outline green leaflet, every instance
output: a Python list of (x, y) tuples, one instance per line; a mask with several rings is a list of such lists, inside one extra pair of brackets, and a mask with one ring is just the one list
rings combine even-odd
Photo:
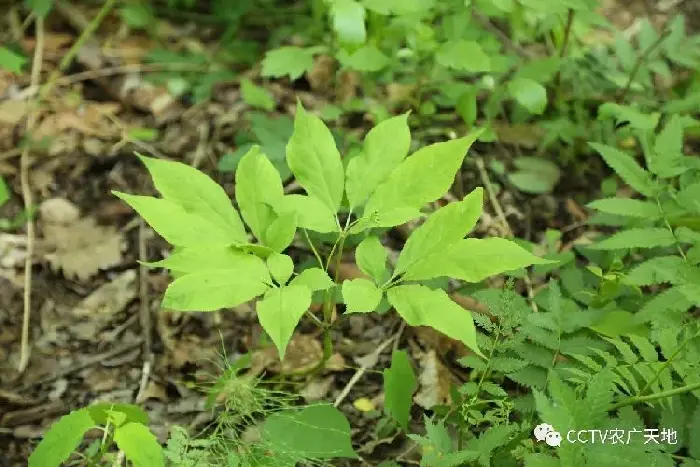
[(261, 75), (267, 77), (279, 77), (288, 76), (292, 80), (296, 80), (306, 72), (313, 68), (313, 55), (317, 52), (316, 48), (304, 48), (293, 46), (284, 46), (266, 52), (262, 65)]
[(330, 405), (312, 405), (298, 409), (291, 409), (275, 413), (267, 418), (262, 425), (262, 441), (274, 451), (297, 454), (302, 459), (357, 458), (356, 452), (352, 449), (350, 424), (341, 411)]
[(449, 246), (462, 239), (473, 229), (481, 214), (483, 206), (483, 192), (482, 188), (476, 188), (461, 201), (448, 204), (431, 214), (424, 223), (411, 234), (399, 256), (393, 276), (405, 273), (415, 267), (420, 267), (420, 263), (431, 261), (431, 256), (445, 251)]
[(510, 240), (499, 238), (487, 238), (485, 239), (463, 239), (419, 262), (409, 269), (403, 277), (407, 280), (423, 280), (438, 277), (451, 277), (474, 283), (479, 282), (491, 276), (518, 269), (535, 264), (549, 264), (551, 261), (536, 257)]
[[(376, 219), (375, 227), (388, 227), (405, 222), (412, 217), (407, 217), (424, 205), (437, 199), (447, 191), (453, 182), (455, 174), (461, 165), (468, 149), (483, 131), (477, 130), (462, 138), (446, 142), (436, 143), (420, 149), (404, 160), (374, 192), (370, 197), (365, 208), (363, 218)], [(386, 218), (388, 214), (393, 214), (390, 219)]]
[(528, 78), (515, 78), (508, 82), (508, 91), (515, 100), (530, 113), (536, 115), (542, 114), (546, 108), (547, 104), (547, 93), (545, 87), (536, 81)]
[(653, 220), (660, 218), (661, 214), (657, 205), (651, 202), (634, 199), (622, 198), (606, 198), (594, 201), (588, 204), (589, 207), (606, 213), (631, 217), (646, 218)]
[(362, 4), (354, 0), (334, 0), (331, 6), (331, 15), (333, 19), (333, 27), (341, 43), (348, 44), (360, 44), (364, 43), (366, 39), (365, 20), (365, 9)]
[(160, 267), (183, 273), (201, 272), (222, 269), (237, 269), (244, 271), (251, 269), (258, 275), (264, 272), (262, 261), (257, 257), (232, 247), (222, 246), (194, 246), (177, 250), (167, 258), (156, 262), (147, 262), (141, 263), (151, 267)]
[(0, 207), (8, 201), (10, 197), (9, 188), (8, 188), (6, 183), (2, 177), (0, 177)]
[(237, 267), (232, 269), (225, 269), (192, 273), (178, 278), (170, 284), (167, 289), (161, 307), (179, 311), (214, 311), (219, 309), (238, 306), (262, 294), (268, 289), (271, 282), (265, 263), (259, 260), (264, 268), (264, 274), (258, 267), (254, 269)]
[(294, 265), (292, 258), (287, 255), (277, 253), (273, 253), (266, 259), (267, 265), (272, 276), (278, 284), (283, 285), (287, 282), (293, 273)]
[(406, 158), (411, 142), (410, 130), (407, 123), (408, 113), (382, 121), (369, 131), (365, 138), (362, 152), (348, 162), (345, 185), (347, 196), (351, 209), (361, 205), (401, 162)]
[(296, 212), (285, 212), (287, 213), (280, 214), (267, 228), (263, 236), (265, 244), (269, 246), (273, 251), (280, 252), (284, 250), (291, 244), (294, 239), (298, 223), (298, 220)]
[(243, 218), (257, 239), (264, 242), (264, 234), (275, 218), (272, 208), (284, 195), (282, 183), (279, 173), (270, 161), (261, 151), (259, 146), (255, 145), (243, 157), (240, 161), (236, 171), (235, 196)]
[(592, 148), (601, 154), (606, 163), (618, 174), (623, 181), (640, 193), (646, 196), (653, 196), (655, 189), (654, 183), (650, 175), (637, 163), (633, 157), (613, 147), (597, 143), (588, 143)]
[(232, 227), (227, 227), (214, 223), (199, 213), (188, 211), (179, 204), (169, 200), (145, 196), (133, 195), (117, 192), (112, 193), (126, 202), (142, 216), (146, 222), (170, 244), (180, 246), (198, 246), (206, 243), (210, 245), (225, 246), (247, 242), (246, 237), (241, 237), (238, 231)]
[(186, 211), (197, 214), (232, 235), (234, 240), (244, 243), (247, 239), (244, 227), (239, 216), (222, 187), (201, 171), (182, 163), (157, 159), (143, 156), (139, 156), (151, 175), (155, 186), (165, 199), (181, 205)]
[(327, 290), (335, 285), (333, 281), (326, 272), (319, 268), (310, 268), (302, 271), (299, 275), (292, 279), (289, 285), (303, 285), (307, 287), (312, 291), (316, 291)]
[(311, 291), (308, 287), (301, 285), (291, 285), (270, 289), (257, 304), (257, 314), (261, 325), (273, 341), (279, 352), (280, 359), (283, 361), (287, 345), (292, 336), (296, 326), (311, 304)]
[(297, 213), (298, 218), (298, 227), (311, 230), (322, 233), (331, 233), (340, 231), (335, 213), (328, 208), (321, 200), (315, 197), (295, 194), (287, 195), (277, 201), (274, 207), (275, 211), (281, 214), (291, 212)]
[(127, 423), (115, 429), (114, 440), (117, 445), (124, 453), (126, 458), (132, 463), (134, 467), (158, 467), (165, 466), (165, 461), (162, 448), (158, 441), (151, 431), (144, 425), (137, 423)]
[(639, 228), (637, 229), (630, 229), (618, 232), (598, 243), (591, 246), (593, 248), (603, 250), (610, 250), (632, 248), (646, 248), (667, 247), (676, 243), (676, 239), (671, 231), (664, 228)]
[(344, 168), (332, 134), (320, 118), (306, 112), (302, 105), (298, 102), (294, 125), (294, 132), (287, 145), (287, 162), (298, 183), (306, 190), (309, 195), (317, 198), (334, 213), (338, 211), (342, 201), (344, 188)]
[(689, 269), (688, 264), (679, 256), (660, 256), (651, 258), (637, 265), (625, 275), (623, 282), (627, 284), (639, 286), (645, 286), (670, 282), (677, 285), (681, 284), (683, 278)]
[(462, 39), (445, 42), (438, 50), (435, 58), (440, 65), (451, 69), (474, 73), (486, 72), (491, 71), (491, 61), (488, 55), (484, 51), (482, 47), (479, 43)]
[(478, 355), (483, 356), (477, 344), (476, 331), (472, 318), (471, 313), (452, 301), (443, 290), (434, 290), (422, 285), (413, 284), (394, 287), (388, 290), (387, 297), (390, 303), (410, 326), (429, 326), (452, 338), (462, 342)]
[(374, 236), (369, 236), (362, 241), (357, 247), (355, 253), (355, 257), (357, 264), (361, 271), (374, 279), (375, 283), (379, 284), (382, 280), (387, 270), (386, 264), (388, 253), (386, 249), (381, 243), (378, 237)]
[(377, 287), (371, 280), (361, 278), (343, 281), (342, 288), (343, 299), (347, 308), (345, 313), (362, 313), (375, 311), (378, 306), (382, 297), (382, 290)]
[(69, 458), (71, 454), (80, 444), (85, 433), (96, 425), (86, 408), (83, 408), (62, 417), (56, 422), (44, 436), (39, 444), (29, 457), (28, 463), (29, 467), (59, 467), (63, 462)]
[(137, 406), (132, 404), (105, 402), (89, 405), (86, 409), (89, 413), (95, 423), (95, 424), (104, 425), (107, 423), (108, 415), (107, 411), (112, 411), (119, 412), (125, 415), (125, 421), (139, 423), (144, 425), (148, 425), (149, 419), (148, 415), (144, 410)]
[(403, 351), (397, 350), (392, 353), (391, 366), (383, 371), (385, 399), (384, 407), (387, 412), (404, 430), (407, 430), (411, 407), (413, 402), (413, 394), (418, 386), (414, 371), (407, 354)]

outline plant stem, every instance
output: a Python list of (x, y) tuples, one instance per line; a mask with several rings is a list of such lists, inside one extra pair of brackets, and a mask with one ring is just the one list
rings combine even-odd
[(638, 72), (654, 50), (659, 47), (670, 34), (671, 30), (667, 27), (651, 45), (640, 55), (638, 57), (631, 71), (625, 86), (622, 91), (618, 96), (616, 100), (618, 104), (622, 103), (630, 89)]
[[(559, 57), (562, 62), (567, 53), (573, 24), (575, 16), (575, 12), (573, 9), (569, 9), (562, 44), (559, 53)], [(557, 102), (560, 100), (561, 92), (561, 75), (562, 77), (561, 68), (562, 64), (560, 63), (555, 77), (553, 86)]]
[(644, 396), (636, 396), (625, 399), (610, 406), (607, 410), (610, 411), (616, 410), (622, 407), (655, 400), (672, 397), (676, 395), (684, 394), (695, 390), (700, 389), (700, 382), (692, 384), (669, 390)]
[(116, 0), (106, 0), (97, 14), (82, 32), (77, 41), (71, 47), (61, 61), (58, 68), (52, 72), (47, 81), (40, 90), (39, 94), (40, 98), (45, 98), (52, 90), (61, 73), (69, 67), (80, 50), (93, 35), (101, 23), (110, 12), (116, 4)]

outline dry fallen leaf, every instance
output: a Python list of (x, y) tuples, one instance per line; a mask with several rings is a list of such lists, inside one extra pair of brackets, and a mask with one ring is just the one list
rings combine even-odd
[(422, 407), (429, 410), (438, 405), (448, 404), (451, 400), (450, 389), (452, 382), (452, 375), (449, 370), (440, 360), (437, 356), (435, 350), (430, 350), (420, 356), (420, 366), (421, 370), (419, 375), (420, 389), (418, 393), (414, 396), (414, 401)]
[(79, 209), (69, 201), (61, 198), (53, 198), (43, 202), (40, 207), (43, 235), (48, 245), (54, 248), (52, 252), (45, 255), (45, 259), (49, 262), (54, 270), (62, 270), (66, 277), (85, 281), (92, 277), (101, 269), (112, 267), (122, 262), (123, 236), (115, 228), (98, 226), (95, 220), (90, 217), (80, 218)]

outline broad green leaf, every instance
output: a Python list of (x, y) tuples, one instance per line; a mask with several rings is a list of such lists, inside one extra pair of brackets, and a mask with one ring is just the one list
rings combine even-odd
[(630, 217), (645, 218), (652, 220), (658, 219), (661, 214), (657, 205), (652, 202), (626, 198), (606, 198), (591, 202), (587, 206), (605, 213)]
[(363, 313), (375, 311), (381, 301), (382, 295), (382, 291), (370, 280), (362, 278), (345, 280), (342, 285), (342, 289), (343, 299), (347, 309), (346, 313)]
[(366, 39), (365, 20), (365, 9), (362, 4), (354, 0), (333, 0), (331, 7), (331, 15), (333, 19), (333, 27), (341, 43), (350, 44), (360, 44), (364, 43)]
[(276, 203), (274, 207), (275, 211), (281, 214), (289, 212), (294, 212), (298, 215), (298, 227), (322, 233), (329, 233), (338, 232), (339, 228), (335, 213), (321, 201), (317, 197), (294, 194), (285, 196)]
[(87, 409), (84, 408), (73, 412), (60, 418), (56, 423), (52, 425), (39, 444), (29, 457), (28, 463), (29, 467), (58, 467), (63, 464), (78, 447), (82, 440), (85, 433), (96, 425), (95, 424)]
[(278, 216), (268, 227), (264, 233), (263, 237), (265, 245), (269, 246), (273, 250), (277, 252), (281, 252), (287, 248), (292, 242), (294, 238), (298, 224), (297, 214), (294, 212), (287, 212)]
[(633, 248), (647, 248), (666, 247), (676, 244), (676, 239), (672, 232), (664, 228), (635, 228), (618, 232), (598, 243), (590, 246), (590, 248), (605, 250), (611, 250)]
[(3, 46), (0, 46), (0, 69), (4, 69), (12, 73), (21, 74), (23, 65), (27, 62), (27, 58)]
[(640, 193), (646, 196), (652, 196), (655, 190), (653, 181), (649, 173), (639, 166), (633, 157), (613, 147), (597, 143), (589, 143), (589, 145), (601, 155), (605, 161), (620, 177), (623, 181)]
[(369, 44), (362, 46), (349, 55), (344, 49), (340, 51), (337, 58), (344, 66), (356, 71), (365, 72), (377, 72), (389, 65), (391, 59), (375, 46)]
[(314, 50), (309, 48), (304, 48), (293, 46), (285, 46), (279, 48), (267, 51), (263, 61), (261, 75), (265, 77), (271, 77), (278, 78), (287, 76), (292, 80), (296, 80), (306, 72), (313, 68), (313, 62)]
[(86, 408), (94, 422), (95, 425), (104, 425), (107, 423), (108, 411), (117, 411), (125, 415), (125, 422), (130, 422), (139, 423), (145, 425), (149, 424), (149, 418), (147, 413), (137, 405), (121, 403), (102, 402), (100, 403), (92, 404)]
[(413, 394), (417, 388), (417, 382), (414, 371), (407, 354), (403, 351), (397, 350), (392, 353), (391, 366), (383, 371), (385, 400), (384, 405), (387, 412), (404, 430), (408, 430), (408, 424), (413, 398)]
[(113, 194), (126, 202), (142, 216), (146, 222), (170, 244), (180, 246), (200, 246), (204, 243), (214, 246), (227, 246), (246, 241), (245, 237), (241, 240), (238, 229), (227, 228), (210, 222), (209, 218), (204, 217), (198, 213), (189, 212), (179, 204), (165, 199), (161, 199), (145, 196), (133, 195), (112, 191)]
[(471, 313), (452, 301), (442, 289), (434, 290), (422, 285), (413, 284), (394, 287), (388, 290), (387, 295), (389, 302), (410, 326), (428, 326), (456, 340), (460, 341), (477, 354), (483, 356), (477, 344), (476, 332)]
[(293, 334), (295, 328), (304, 314), (308, 309), (311, 303), (311, 290), (303, 285), (290, 285), (282, 287), (270, 289), (261, 300), (257, 302), (257, 314), (261, 325), (277, 347), (280, 359), (284, 359), (286, 347)]
[(524, 193), (537, 194), (551, 193), (555, 187), (556, 181), (553, 183), (551, 179), (545, 178), (545, 174), (534, 172), (518, 171), (508, 174), (508, 180), (517, 188)]
[(346, 191), (351, 210), (362, 204), (372, 193), (406, 157), (411, 143), (410, 130), (407, 123), (408, 113), (382, 121), (369, 131), (365, 138), (362, 153), (350, 160), (347, 167), (346, 180)]
[(317, 198), (321, 201), (333, 212), (337, 212), (342, 202), (344, 188), (344, 171), (340, 156), (331, 133), (321, 119), (307, 112), (298, 101), (294, 132), (287, 145), (287, 162), (298, 183), (306, 190), (309, 195)]
[(319, 268), (310, 268), (304, 270), (290, 282), (289, 286), (302, 285), (307, 287), (312, 291), (317, 291), (326, 290), (335, 286), (333, 281), (326, 272)]
[(538, 115), (542, 114), (546, 108), (547, 104), (547, 96), (546, 89), (539, 83), (531, 79), (525, 78), (516, 78), (508, 82), (508, 91), (513, 98), (523, 107), (528, 110), (531, 114)]
[(422, 225), (412, 232), (399, 256), (393, 276), (406, 273), (410, 277), (413, 268), (421, 269), (421, 264), (426, 262), (430, 263), (433, 255), (442, 253), (453, 244), (464, 238), (475, 226), (481, 214), (483, 206), (483, 189), (477, 188), (468, 195), (461, 201), (451, 203), (432, 213)]
[(151, 142), (155, 141), (158, 137), (158, 130), (151, 128), (142, 128), (138, 127), (136, 128), (130, 128), (127, 132), (126, 138), (130, 140), (134, 140), (146, 142)]
[(369, 236), (362, 241), (357, 247), (355, 253), (356, 262), (361, 271), (374, 279), (378, 285), (382, 280), (387, 269), (386, 264), (388, 253), (386, 249), (381, 243), (377, 236)]
[(313, 405), (297, 409), (291, 409), (276, 413), (270, 416), (263, 422), (262, 431), (263, 442), (274, 451), (296, 453), (300, 458), (313, 459), (351, 458), (358, 457), (351, 445), (351, 430), (349, 422), (339, 410), (330, 405)]
[(535, 264), (548, 264), (552, 262), (533, 255), (512, 241), (501, 238), (487, 238), (485, 239), (465, 239), (446, 247), (410, 268), (403, 277), (408, 280), (424, 280), (439, 277), (450, 277), (473, 283), (479, 282), (491, 276), (515, 270)]
[(638, 335), (644, 335), (646, 332), (646, 327), (635, 322), (634, 314), (623, 310), (613, 310), (608, 312), (594, 325), (589, 326), (589, 328), (605, 336), (613, 338), (617, 338), (621, 336)]
[(378, 227), (390, 227), (398, 224), (387, 221), (402, 223), (410, 219), (390, 215), (399, 212), (404, 216), (408, 213), (440, 198), (449, 188), (453, 183), (456, 172), (460, 168), (468, 150), (481, 133), (479, 129), (462, 138), (446, 142), (436, 143), (420, 149), (404, 160), (374, 192), (370, 197), (365, 208), (363, 218), (376, 220), (373, 224)]
[(147, 426), (136, 423), (128, 423), (117, 428), (114, 433), (114, 440), (118, 448), (124, 452), (126, 459), (132, 463), (134, 467), (158, 467), (165, 466), (165, 460), (163, 454), (163, 449), (154, 435)]
[(467, 72), (478, 73), (491, 71), (491, 61), (488, 55), (484, 51), (479, 43), (462, 39), (452, 41), (448, 41), (439, 48), (435, 57), (437, 62), (442, 66), (448, 68)]
[(144, 30), (150, 27), (155, 22), (155, 13), (150, 4), (146, 3), (129, 2), (122, 6), (119, 11), (124, 22), (131, 28)]
[(281, 200), (284, 195), (282, 183), (278, 172), (268, 158), (260, 151), (260, 147), (255, 144), (241, 160), (236, 171), (235, 195), (243, 218), (257, 239), (261, 241), (266, 230), (276, 217), (271, 207)]
[(171, 283), (167, 289), (161, 305), (162, 307), (178, 311), (214, 311), (219, 309), (236, 307), (262, 294), (268, 289), (271, 282), (265, 263), (265, 277), (261, 274), (252, 276), (250, 272), (240, 268), (191, 273), (178, 278)]
[(281, 285), (285, 285), (293, 273), (294, 265), (292, 258), (287, 255), (276, 253), (272, 253), (266, 260), (270, 273), (276, 282)]
[(268, 111), (275, 110), (276, 104), (274, 97), (264, 88), (256, 85), (249, 79), (243, 79), (240, 86), (241, 96), (246, 103), (252, 107), (262, 109)]
[(192, 167), (182, 163), (139, 156), (151, 175), (155, 186), (165, 199), (177, 203), (189, 212), (198, 214), (230, 234), (236, 242), (247, 242), (247, 236), (240, 218), (223, 188), (202, 172)]
[(7, 185), (2, 177), (0, 177), (0, 207), (8, 201), (10, 196), (9, 189)]
[(162, 267), (180, 273), (187, 273), (202, 272), (225, 269), (238, 269), (242, 271), (257, 271), (256, 275), (264, 274), (264, 265), (260, 259), (255, 256), (245, 253), (232, 247), (222, 246), (193, 246), (179, 249), (166, 258), (156, 262), (143, 262), (142, 264), (156, 268)]

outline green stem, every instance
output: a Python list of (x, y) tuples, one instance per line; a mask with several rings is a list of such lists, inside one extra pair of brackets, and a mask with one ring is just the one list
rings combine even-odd
[(636, 396), (625, 399), (610, 406), (607, 410), (610, 411), (616, 410), (623, 407), (640, 403), (647, 402), (659, 399), (667, 398), (686, 393), (691, 392), (700, 388), (700, 382), (692, 384), (669, 390), (644, 396)]
[(659, 47), (668, 36), (670, 35), (671, 29), (667, 27), (659, 36), (637, 59), (631, 71), (625, 86), (615, 101), (619, 104), (623, 102), (631, 87), (637, 74), (640, 70), (642, 66), (647, 60), (655, 49)]
[(85, 44), (94, 34), (99, 26), (116, 4), (116, 0), (106, 0), (97, 14), (90, 22), (86, 28), (82, 32), (78, 39), (71, 47), (61, 61), (58, 68), (54, 70), (47, 81), (40, 90), (39, 94), (40, 98), (45, 98), (53, 88), (61, 73), (65, 71), (69, 67), (80, 50)]
[(667, 359), (658, 371), (654, 377), (654, 378), (647, 382), (644, 386), (639, 393), (640, 395), (645, 393), (653, 383), (657, 381), (663, 372), (672, 362), (675, 358), (691, 340), (695, 339), (699, 335), (697, 333), (685, 339), (678, 347), (671, 356), (671, 357)]
[[(571, 32), (575, 16), (575, 12), (573, 9), (569, 9), (562, 44), (559, 53), (559, 57), (562, 62), (566, 56), (570, 40)], [(562, 64), (560, 62), (554, 81), (554, 90), (557, 102), (561, 101), (561, 68)]]

